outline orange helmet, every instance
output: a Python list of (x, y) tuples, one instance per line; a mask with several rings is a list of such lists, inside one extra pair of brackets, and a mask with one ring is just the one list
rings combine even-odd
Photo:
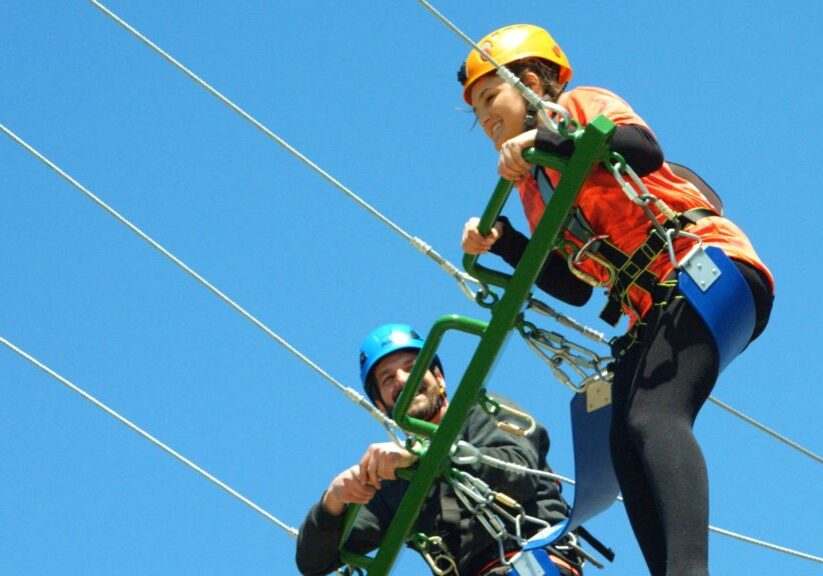
[[(492, 32), (478, 42), (478, 46), (498, 64), (504, 66), (519, 60), (532, 57), (547, 60), (559, 66), (559, 81), (565, 84), (572, 78), (572, 70), (565, 54), (547, 31), (536, 26), (524, 24), (505, 26)], [(472, 86), (479, 78), (495, 70), (494, 65), (473, 48), (461, 68), (458, 78), (464, 88), (464, 100), (470, 105), (472, 104), (470, 93)]]

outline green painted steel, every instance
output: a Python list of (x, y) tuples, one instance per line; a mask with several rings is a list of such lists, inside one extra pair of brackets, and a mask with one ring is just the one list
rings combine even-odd
[[(393, 417), (400, 426), (409, 432), (429, 439), (429, 445), (420, 458), (411, 476), (410, 485), (386, 533), (382, 544), (374, 558), (346, 551), (341, 542), (341, 558), (345, 563), (362, 568), (371, 576), (384, 576), (388, 574), (406, 540), (413, 531), (415, 522), (434, 482), (449, 465), (449, 452), (459, 433), (470, 409), (481, 399), (485, 383), (510, 333), (522, 316), (523, 306), (549, 254), (557, 245), (566, 221), (581, 187), (591, 171), (609, 156), (608, 143), (616, 125), (601, 115), (593, 121), (576, 137), (574, 154), (566, 159), (530, 150), (523, 154), (528, 161), (560, 169), (562, 174), (552, 198), (535, 230), (512, 276), (478, 266), (476, 256), (466, 256), (463, 261), (467, 271), (485, 282), (505, 289), (502, 297), (491, 306), (491, 319), (488, 323), (454, 315), (444, 316), (435, 322), (398, 400)], [(456, 330), (480, 336), (479, 343), (439, 425), (407, 416), (408, 409), (442, 338), (447, 330)], [(481, 219), (480, 232), (488, 232), (498, 216), (512, 189), (512, 183), (501, 178)], [(347, 528), (352, 526), (357, 507), (351, 507), (347, 512)]]

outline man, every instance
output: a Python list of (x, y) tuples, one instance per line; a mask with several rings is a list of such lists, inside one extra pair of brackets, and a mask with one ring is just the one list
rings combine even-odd
[[(391, 442), (370, 445), (358, 463), (344, 470), (333, 479), (319, 502), (313, 506), (301, 527), (297, 547), (297, 565), (305, 576), (327, 574), (341, 565), (338, 548), (341, 537), (344, 511), (349, 504), (363, 504), (346, 545), (352, 552), (365, 553), (377, 548), (400, 503), (409, 483), (397, 478), (396, 470), (414, 465), (418, 457)], [(429, 556), (440, 571), (453, 566), (461, 576), (505, 575), (510, 568), (501, 564), (498, 544), (457, 497), (452, 486), (442, 480), (435, 483), (414, 528), (429, 537), (430, 542), (440, 543)], [(389, 416), (409, 375), (424, 341), (411, 327), (401, 324), (387, 324), (376, 329), (363, 341), (360, 357), (361, 381), (370, 400)], [(547, 431), (539, 424), (530, 435), (519, 436), (500, 430), (496, 424), (502, 420), (474, 406), (470, 411), (458, 439), (472, 444), (484, 455), (535, 469), (550, 470), (546, 460), (549, 444)], [(557, 483), (534, 475), (502, 470), (479, 463), (454, 466), (482, 480), (493, 489), (517, 500), (527, 515), (552, 524), (562, 521), (568, 513)], [(441, 361), (436, 357), (424, 377), (408, 411), (410, 416), (438, 424), (449, 407)], [(551, 559), (564, 575), (580, 574), (576, 555), (562, 558), (555, 555)], [(540, 529), (540, 525), (528, 522), (522, 527), (526, 538)], [(518, 549), (514, 538), (506, 538), (505, 545), (508, 557)]]

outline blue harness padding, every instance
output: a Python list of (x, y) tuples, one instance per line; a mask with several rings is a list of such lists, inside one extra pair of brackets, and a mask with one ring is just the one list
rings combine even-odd
[[(754, 299), (748, 284), (733, 262), (722, 249), (712, 246), (704, 250), (714, 268), (707, 272), (716, 276), (705, 289), (692, 277), (697, 275), (692, 271), (697, 265), (691, 265), (692, 270), (681, 269), (678, 273), (678, 288), (701, 317), (709, 329), (715, 341), (719, 357), (719, 373), (747, 346), (754, 331), (756, 317)], [(689, 267), (690, 262), (684, 266)]]
[(609, 446), (609, 434), (612, 412), (609, 384), (602, 381), (601, 385), (607, 387), (609, 402), (598, 408), (590, 410), (587, 405), (588, 392), (575, 394), (570, 403), (574, 447), (575, 469), (575, 487), (574, 502), (569, 517), (562, 522), (541, 531), (531, 538), (522, 549), (523, 551), (534, 550), (553, 544), (567, 533), (608, 508), (615, 500), (620, 491), (613, 468)]
[(521, 552), (512, 559), (512, 568), (507, 572), (507, 576), (561, 576), (559, 570), (550, 559), (546, 550), (540, 549)]

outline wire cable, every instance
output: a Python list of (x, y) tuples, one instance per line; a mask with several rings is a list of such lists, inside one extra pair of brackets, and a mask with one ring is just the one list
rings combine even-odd
[(437, 264), (457, 281), (462, 291), (471, 299), (475, 299), (475, 292), (466, 283), (480, 284), (477, 280), (470, 276), (440, 255), (433, 247), (422, 239), (411, 235), (314, 162), (272, 131), (262, 123), (152, 41), (97, 0), (88, 0), (99, 10), (194, 81), (203, 88), (254, 126), (259, 130), (317, 173), (323, 178), (407, 241), (417, 250), (433, 259)]
[[(822, 457), (780, 434), (730, 406), (713, 397), (709, 397), (711, 402), (753, 426), (818, 462), (823, 463)], [(550, 307), (538, 301), (532, 299), (528, 305), (544, 314), (549, 315), (562, 324), (598, 341), (605, 342), (605, 338), (602, 334), (559, 315)], [(481, 53), (481, 48), (466, 34), (456, 25), (426, 0), (415, 0), (443, 24), (474, 49)]]
[(299, 530), (286, 524), (261, 507), (232, 488), (172, 448), (167, 445), (73, 383), (3, 337), (0, 337), (0, 344), (2, 344), (95, 406), (182, 463), (249, 507), (284, 530), (291, 537), (296, 538)]
[(789, 446), (819, 463), (823, 464), (823, 457), (807, 449), (759, 422), (753, 418), (745, 414), (725, 403), (710, 395), (709, 400), (714, 404), (734, 415), (747, 423)]
[(395, 442), (400, 443), (392, 429), (399, 429), (395, 423), (376, 408), (364, 397), (354, 389), (343, 385), (297, 349), (190, 267), (76, 180), (0, 122), (0, 131), (6, 134), (27, 151), (67, 181), (78, 190), (164, 256), (227, 304), (309, 367), (333, 385), (355, 403), (365, 410), (376, 420), (385, 427)]
[[(319, 166), (280, 137), (164, 50), (97, 0), (89, 0), (92, 4), (114, 21), (193, 80), (202, 87), (296, 157), (406, 240), (421, 252), (429, 256), (459, 282), (464, 292), (474, 301), (474, 294), (463, 282), (477, 282), (473, 278), (446, 260), (422, 239), (412, 236), (365, 201)], [(711, 397), (712, 402), (764, 432), (817, 461), (823, 463), (822, 457), (805, 448), (716, 399)], [(475, 49), (480, 49), (463, 31), (425, 0), (416, 0), (425, 8), (456, 34)], [(602, 338), (600, 334), (587, 329), (570, 326), (586, 334), (592, 332)], [(560, 316), (555, 313), (554, 317)]]
[[(577, 484), (572, 479), (552, 472), (530, 468), (526, 466), (505, 461), (480, 453), (477, 448), (468, 443), (461, 441), (458, 446), (466, 452), (467, 456), (452, 458), (458, 463), (469, 463), (473, 461), (478, 461), (496, 468), (561, 481), (573, 485)], [(712, 532), (775, 551), (823, 564), (823, 557), (817, 556), (744, 535), (725, 529), (711, 525), (707, 528)], [(616, 500), (623, 502), (622, 496), (618, 496)]]
[[(433, 259), (459, 282), (477, 282), (473, 278), (460, 270), (441, 256), (429, 245), (419, 238), (412, 236), (307, 157), (142, 34), (98, 1), (90, 0), (93, 5), (245, 119), (398, 234), (420, 251)], [(191, 276), (340, 390), (367, 411), (389, 430), (396, 425), (373, 407), (356, 391), (341, 384), (295, 348), (158, 243), (0, 123), (0, 129), (33, 155), (39, 159)], [(277, 524), (292, 536), (296, 536), (296, 530), (284, 524), (216, 478), (109, 408), (0, 336), (0, 342), (156, 445)], [(823, 458), (728, 405), (712, 397), (712, 402), (748, 423), (822, 464)], [(823, 558), (797, 551), (716, 527), (710, 526), (710, 530), (743, 541), (817, 562), (823, 563)], [(425, 0), (417, 1), (474, 48), (479, 49), (473, 41)], [(546, 475), (573, 484), (573, 480), (552, 474)]]
[[(783, 435), (766, 426), (755, 419), (712, 396), (707, 399), (714, 404), (740, 419), (819, 463), (823, 464), (823, 457), (802, 446)], [(533, 298), (529, 298), (528, 308), (553, 319), (562, 325), (574, 330), (583, 335), (601, 344), (608, 345), (609, 340), (604, 334), (594, 330), (558, 312), (545, 303)]]

